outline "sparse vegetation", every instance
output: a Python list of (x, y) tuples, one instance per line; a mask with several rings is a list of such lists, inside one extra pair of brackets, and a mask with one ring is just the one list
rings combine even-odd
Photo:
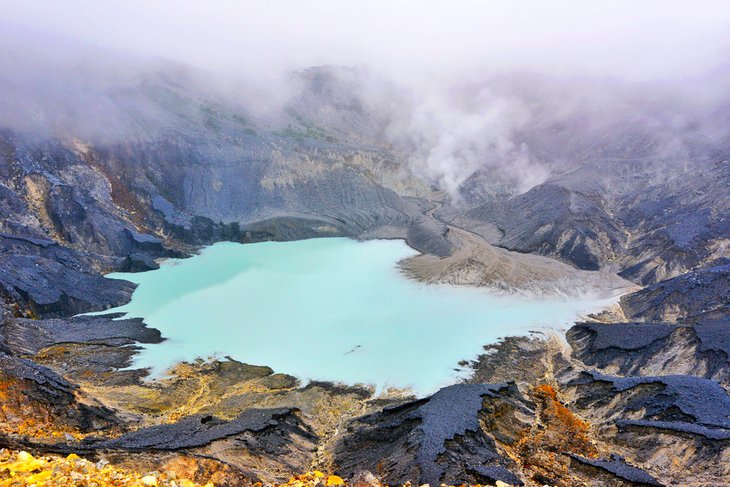
[(293, 138), (299, 141), (309, 139), (322, 140), (333, 144), (339, 140), (330, 134), (322, 128), (317, 126), (303, 117), (293, 109), (287, 109), (286, 114), (295, 119), (298, 126), (290, 124), (285, 128), (273, 132), (273, 135), (288, 138)]

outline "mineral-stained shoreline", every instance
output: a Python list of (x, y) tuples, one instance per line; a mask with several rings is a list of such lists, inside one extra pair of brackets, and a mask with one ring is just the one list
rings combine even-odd
[[(728, 318), (730, 298), (730, 171), (727, 136), (694, 139), (694, 132), (670, 133), (671, 140), (691, 140), (678, 154), (667, 154), (664, 124), (626, 124), (623, 118), (594, 132), (583, 116), (536, 124), (521, 135), (533, 151), (556, 163), (548, 179), (525, 192), (479, 193), (480, 181), (465, 181), (462, 206), (431, 190), (379, 139), (377, 126), (333, 68), (313, 68), (303, 79), (303, 92), (285, 121), (293, 128), (278, 132), (173, 77), (150, 75), (143, 84), (117, 91), (110, 103), (128, 107), (143, 99), (165, 113), (164, 123), (127, 113), (137, 129), (118, 138), (88, 141), (73, 133), (35, 134), (0, 128), (0, 445), (3, 463), (15, 463), (23, 450), (51, 466), (73, 454), (140, 482), (153, 471), (159, 484), (185, 479), (200, 485), (288, 484), (297, 487), (327, 484), (333, 474), (354, 486), (381, 484), (576, 486), (667, 485), (712, 486), (730, 484), (730, 432)], [(139, 320), (74, 315), (127, 303), (135, 286), (102, 277), (106, 272), (153, 270), (159, 259), (186, 255), (217, 241), (253, 242), (330, 236), (402, 238), (424, 254), (402, 263), (403, 271), (424, 281), (489, 286), (505, 292), (568, 293), (576, 289), (617, 289), (636, 286), (614, 309), (577, 324), (563, 337), (536, 334), (487, 345), (467, 380), (420, 399), (398, 390), (376, 396), (371, 388), (318, 382), (306, 384), (268, 367), (227, 360), (177, 364), (169, 378), (149, 381), (144, 370), (127, 370), (138, 347), (164, 338)], [(0, 465), (0, 483), (25, 482)], [(713, 127), (727, 127), (725, 110), (711, 113)], [(636, 120), (660, 120), (650, 108)], [(328, 354), (327, 350), (307, 349), (302, 354)], [(420, 351), (404, 349), (403, 361)], [(317, 114), (335, 114), (334, 123)]]
[[(227, 360), (177, 364), (168, 378), (149, 380), (144, 370), (128, 369), (140, 344), (160, 343), (160, 333), (136, 319), (71, 314), (118, 304), (129, 298), (132, 288), (122, 281), (101, 279), (84, 288), (96, 274), (92, 267), (82, 272), (72, 293), (49, 291), (66, 282), (52, 273), (27, 274), (13, 285), (21, 300), (7, 295), (0, 340), (0, 444), (14, 454), (23, 449), (37, 454), (78, 455), (125, 470), (133, 486), (149, 472), (162, 472), (200, 484), (230, 485), (296, 482), (324, 483), (320, 477), (296, 476), (314, 470), (340, 475), (346, 482), (398, 485), (407, 483), (505, 485), (665, 485), (691, 476), (697, 484), (729, 475), (721, 459), (730, 438), (730, 402), (724, 389), (729, 368), (725, 337), (730, 268), (723, 260), (623, 297), (618, 308), (576, 325), (566, 334), (570, 347), (558, 336), (513, 337), (485, 347), (485, 353), (467, 366), (473, 371), (464, 384), (450, 386), (420, 400), (396, 389), (377, 396), (372, 388), (315, 382), (306, 384), (269, 368)], [(451, 257), (420, 256), (401, 265), (425, 280), (474, 285), (512, 282), (503, 292), (522, 284), (526, 293), (555, 282), (552, 292), (563, 292), (579, 284), (581, 273), (543, 258), (536, 258), (535, 273), (513, 273), (515, 258), (526, 264), (533, 257), (494, 249), (477, 235), (453, 228), (448, 236), (454, 247)], [(81, 259), (81, 254), (51, 243), (4, 237), (12, 254), (36, 249), (43, 259)], [(691, 457), (674, 454), (676, 443), (695, 452)], [(620, 287), (624, 281), (617, 278), (594, 285)], [(163, 486), (169, 477), (159, 476), (156, 480)]]
[[(143, 370), (127, 370), (138, 344), (160, 342), (160, 334), (137, 319), (112, 320), (107, 316), (38, 319), (8, 318), (2, 322), (0, 445), (36, 453), (77, 454), (135, 472), (164, 471), (183, 465), (194, 482), (236, 486), (241, 482), (284, 483), (293, 475), (316, 469), (350, 479), (367, 470), (380, 482), (395, 485), (408, 482), (494, 485), (497, 481), (512, 485), (541, 481), (550, 485), (573, 485), (590, 480), (591, 485), (662, 485), (690, 475), (699, 480), (727, 476), (720, 458), (730, 438), (730, 398), (718, 381), (725, 381), (729, 363), (722, 347), (725, 325), (691, 315), (682, 323), (606, 323), (598, 321), (577, 324), (568, 332), (569, 351), (560, 337), (539, 335), (510, 339), (484, 348), (486, 353), (469, 365), (473, 372), (465, 384), (450, 386), (425, 399), (408, 398), (402, 390), (375, 396), (373, 389), (315, 382), (303, 385), (291, 376), (230, 360), (179, 364), (169, 378), (148, 381)], [(726, 296), (725, 278), (714, 278), (703, 292)], [(697, 452), (690, 457), (676, 457), (672, 445), (679, 443)], [(727, 272), (722, 264), (696, 273)], [(685, 353), (681, 361), (661, 359)], [(622, 308), (628, 319), (632, 308)]]

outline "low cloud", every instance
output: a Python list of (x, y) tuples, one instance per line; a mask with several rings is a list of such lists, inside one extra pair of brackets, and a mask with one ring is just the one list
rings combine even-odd
[(457, 195), (459, 187), (477, 172), (489, 172), (495, 183), (513, 183), (521, 190), (528, 189), (546, 178), (547, 170), (531, 157), (528, 146), (516, 140), (516, 134), (530, 122), (530, 111), (520, 100), (496, 94), (486, 86), (474, 93), (432, 86), (411, 94), (409, 109), (393, 115), (387, 130), (387, 135), (399, 151), (404, 154), (413, 170), (430, 180), (438, 187), (453, 195)]
[(722, 136), (718, 116), (707, 120), (718, 93), (727, 100), (729, 10), (721, 0), (669, 5), (662, 1), (560, 2), (420, 1), (375, 2), (322, 0), (261, 3), (244, 1), (196, 2), (130, 0), (101, 4), (92, 0), (0, 2), (0, 124), (27, 131), (74, 134), (107, 139), (138, 134), (150, 135), (170, 122), (203, 123), (199, 113), (188, 113), (174, 100), (151, 102), (161, 75), (187, 95), (234, 107), (265, 123), (277, 124), (288, 106), (301, 104), (309, 85), (301, 74), (312, 66), (335, 65), (358, 68), (338, 68), (344, 88), (333, 95), (357, 100), (360, 120), (352, 123), (351, 105), (325, 108), (319, 98), (305, 107), (310, 116), (345, 131), (348, 122), (363, 138), (395, 150), (410, 168), (457, 199), (460, 188), (472, 178), (524, 192), (587, 151), (586, 140), (597, 141), (604, 132), (636, 122), (652, 127), (664, 137), (657, 157), (670, 157), (689, 149), (678, 133), (702, 132), (708, 138)]

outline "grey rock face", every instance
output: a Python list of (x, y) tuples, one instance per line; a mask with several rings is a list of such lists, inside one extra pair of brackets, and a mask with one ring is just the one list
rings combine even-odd
[(240, 485), (242, 479), (255, 480), (260, 472), (266, 478), (286, 478), (292, 472), (305, 471), (313, 461), (318, 438), (300, 419), (295, 408), (258, 409), (252, 407), (229, 421), (209, 415), (192, 415), (170, 424), (163, 424), (140, 429), (110, 440), (91, 439), (77, 446), (82, 451), (94, 452), (109, 457), (121, 456), (133, 461), (137, 458), (154, 465), (157, 459), (173, 458), (202, 457), (218, 466), (224, 465), (228, 474), (220, 478), (227, 485)]
[[(266, 431), (283, 427), (291, 434), (298, 434), (306, 437), (311, 441), (315, 439), (314, 435), (302, 427), (292, 415), (295, 410), (283, 408), (266, 410), (260, 409), (251, 409), (244, 412), (232, 421), (224, 421), (211, 416), (196, 415), (186, 417), (176, 423), (160, 425), (141, 429), (124, 435), (118, 438), (96, 444), (93, 448), (131, 450), (175, 450), (195, 448), (209, 445), (213, 442), (246, 433), (261, 435)], [(283, 446), (287, 443), (282, 441), (279, 445), (259, 445), (261, 450)], [(250, 449), (255, 445), (249, 444)]]
[(612, 373), (624, 375), (663, 375), (684, 374), (713, 379), (725, 384), (730, 383), (730, 321), (726, 318), (721, 320), (706, 320), (693, 324), (680, 325), (668, 323), (580, 323), (568, 330), (567, 337), (576, 358), (588, 365)]
[(512, 250), (558, 257), (582, 269), (596, 270), (606, 261), (614, 258), (625, 242), (621, 229), (605, 211), (601, 193), (583, 193), (558, 184), (548, 182), (512, 199), (490, 203), (467, 212), (469, 218), (491, 221), (504, 233), (498, 244)]
[(453, 245), (446, 237), (448, 229), (445, 225), (431, 218), (421, 217), (412, 225), (408, 227), (406, 239), (407, 243), (412, 247), (422, 252), (440, 257), (450, 256), (453, 250)]
[(8, 295), (18, 302), (23, 302), (38, 316), (49, 317), (101, 310), (126, 303), (130, 298), (135, 286), (129, 282), (118, 280), (107, 280), (97, 273), (85, 272), (70, 268), (54, 260), (36, 256), (10, 255), (1, 255), (0, 260), (0, 282)]
[[(677, 431), (684, 431), (701, 435), (707, 434), (709, 438), (730, 438), (730, 395), (715, 381), (689, 376), (658, 376), (654, 377), (634, 376), (622, 377), (608, 376), (595, 372), (583, 372), (580, 377), (568, 382), (568, 387), (575, 388), (578, 398), (574, 404), (583, 411), (593, 401), (606, 400), (592, 392), (607, 388), (620, 397), (620, 409), (615, 405), (605, 405), (611, 413), (608, 417), (628, 426), (633, 424), (645, 426), (650, 426), (656, 421), (656, 428), (670, 427)], [(628, 418), (633, 413), (639, 414), (638, 419)]]
[(3, 431), (0, 435), (0, 443), (4, 442), (5, 436), (4, 432), (8, 427), (12, 428), (14, 424), (29, 422), (43, 428), (55, 428), (64, 427), (83, 432), (90, 432), (106, 430), (120, 423), (113, 411), (91, 401), (85, 402), (80, 401), (78, 388), (50, 369), (39, 365), (30, 360), (14, 357), (0, 352), (0, 379), (9, 386), (3, 397), (5, 410), (1, 412)]
[(726, 317), (730, 312), (730, 260), (722, 259), (707, 266), (667, 280), (648, 286), (641, 290), (621, 298), (621, 305), (625, 315), (631, 319), (645, 321), (671, 321), (688, 322)]
[(570, 455), (573, 459), (582, 464), (604, 470), (634, 485), (645, 486), (663, 486), (656, 479), (644, 471), (640, 469), (627, 464), (624, 459), (617, 455), (613, 455), (609, 458), (605, 459), (591, 459), (576, 455)]
[(602, 161), (587, 161), (578, 169), (565, 175), (557, 176), (523, 194), (507, 199), (492, 201), (467, 211), (465, 215), (468, 219), (486, 221), (494, 224), (504, 233), (497, 243), (509, 249), (557, 257), (582, 269), (595, 269), (608, 265), (620, 266), (621, 276), (641, 284), (648, 284), (676, 276), (711, 261), (717, 248), (730, 232), (730, 222), (727, 217), (730, 198), (730, 163), (725, 160), (714, 162), (703, 160), (695, 170), (682, 169), (684, 161), (663, 161), (665, 174), (659, 178), (652, 160), (627, 162), (609, 159)]
[(93, 343), (99, 345), (119, 346), (137, 343), (160, 343), (162, 339), (159, 330), (149, 328), (139, 319), (111, 319), (111, 317), (81, 316), (67, 319), (46, 319), (42, 320), (20, 319), (9, 319), (0, 324), (0, 336), (6, 349), (15, 355), (34, 355), (44, 348), (51, 345), (67, 343)]
[(378, 413), (355, 420), (348, 428), (348, 433), (335, 451), (335, 462), (347, 475), (362, 467), (376, 472), (379, 464), (388, 483), (399, 483), (411, 479), (434, 485), (441, 482), (456, 483), (492, 482), (499, 480), (518, 485), (522, 482), (513, 472), (511, 461), (499, 454), (492, 434), (496, 434), (501, 441), (511, 441), (495, 432), (484, 431), (480, 425), (480, 417), (483, 411), (489, 411), (491, 402), (506, 403), (511, 412), (502, 422), (520, 422), (513, 414), (528, 410), (523, 399), (512, 385), (463, 384), (446, 387), (429, 398), (384, 409)]
[[(609, 441), (614, 450), (633, 459), (643, 467), (663, 472), (662, 481), (684, 479), (690, 483), (700, 483), (705, 479), (722, 479), (729, 473), (726, 465), (720, 460), (728, 451), (730, 436), (730, 397), (725, 389), (715, 381), (691, 376), (625, 377), (608, 376), (595, 372), (582, 372), (578, 377), (564, 383), (565, 390), (574, 398), (571, 406), (598, 428), (605, 441)], [(692, 449), (693, 455), (678, 455), (677, 452)]]

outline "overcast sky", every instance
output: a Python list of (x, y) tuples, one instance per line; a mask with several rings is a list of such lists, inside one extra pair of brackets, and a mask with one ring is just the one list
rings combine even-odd
[(696, 74), (730, 58), (730, 1), (540, 1), (383, 1), (325, 0), (239, 1), (130, 0), (116, 1), (82, 0), (0, 0), (0, 20), (41, 31), (48, 31), (106, 46), (146, 55), (168, 58), (211, 69), (250, 74), (325, 64), (362, 65), (408, 75), (421, 72), (452, 73), (466, 69), (517, 68), (560, 74), (597, 74), (643, 80)]
[[(533, 120), (589, 120), (588, 128), (597, 132), (637, 116), (663, 135), (661, 147), (684, 147), (671, 129), (693, 123), (706, 105), (712, 111), (726, 95), (730, 70), (730, 0), (507, 1), (425, 0), (207, 0), (0, 0), (0, 124), (30, 132), (47, 131), (108, 141), (138, 133), (137, 126), (157, 127), (179, 120), (162, 105), (139, 102), (132, 93), (114, 88), (136, 79), (141, 69), (170, 68), (160, 57), (224, 73), (217, 88), (250, 112), (291, 123), (279, 110), (297, 97), (302, 87), (292, 71), (323, 64), (365, 67), (350, 89), (384, 125), (384, 139), (401, 153), (413, 169), (453, 194), (476, 170), (488, 171), (491, 179), (505, 181), (523, 191), (549, 177), (548, 167), (519, 137)], [(517, 78), (497, 76), (515, 70), (558, 76), (557, 83), (542, 76), (520, 77), (542, 81), (521, 89)], [(206, 89), (216, 74), (194, 72)], [(495, 81), (515, 79), (514, 93)], [(621, 80), (647, 82), (635, 88)], [(326, 123), (337, 123), (337, 112)], [(586, 75), (614, 78), (597, 80)]]

